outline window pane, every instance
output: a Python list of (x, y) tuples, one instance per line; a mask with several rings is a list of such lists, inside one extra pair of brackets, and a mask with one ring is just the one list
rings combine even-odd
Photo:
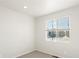
[(56, 36), (56, 31), (48, 31), (48, 38), (55, 38)]
[(59, 19), (58, 19), (57, 23), (58, 27), (58, 29), (69, 29), (69, 18), (67, 17), (63, 17)]
[(66, 31), (66, 37), (71, 37), (69, 35), (69, 31)]
[(61, 38), (65, 37), (65, 31), (63, 30), (61, 30), (56, 33), (58, 33), (58, 37)]
[(48, 29), (52, 29), (53, 23), (52, 22), (54, 21), (49, 20), (48, 23)]
[(57, 20), (49, 20), (48, 23), (48, 29), (56, 29), (57, 28), (56, 21)]

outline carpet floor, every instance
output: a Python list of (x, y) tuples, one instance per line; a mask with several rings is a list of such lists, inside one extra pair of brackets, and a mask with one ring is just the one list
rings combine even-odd
[(56, 58), (56, 56), (54, 56), (47, 54), (37, 51), (34, 51), (28, 54), (23, 55), (17, 58)]

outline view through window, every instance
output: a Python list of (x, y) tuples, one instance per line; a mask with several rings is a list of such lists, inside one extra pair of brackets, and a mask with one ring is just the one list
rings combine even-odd
[(49, 20), (48, 23), (48, 24), (47, 37), (53, 40), (55, 39), (53, 38), (64, 38), (68, 39), (70, 37), (70, 33), (69, 22), (69, 17), (61, 17), (61, 18), (53, 20)]

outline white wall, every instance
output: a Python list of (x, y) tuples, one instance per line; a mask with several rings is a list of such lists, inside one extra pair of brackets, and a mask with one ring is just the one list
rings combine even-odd
[(0, 7), (0, 57), (15, 57), (21, 55), (21, 54), (30, 52), (34, 50), (34, 19), (31, 17), (27, 15), (24, 15), (14, 11), (10, 10), (6, 8)]
[[(46, 53), (53, 54), (51, 55), (56, 55), (60, 57), (79, 57), (79, 45), (78, 47), (79, 43), (79, 6), (75, 7), (69, 9), (54, 13), (55, 14), (52, 14), (45, 16), (40, 17), (36, 19), (36, 42), (37, 44), (36, 43), (37, 50), (42, 51)], [(57, 40), (57, 42), (51, 41), (46, 41), (45, 32), (45, 27), (47, 23), (47, 21), (52, 19), (56, 17), (56, 18), (61, 17), (63, 16), (69, 16), (70, 17), (71, 27), (72, 28), (71, 31), (70, 36), (71, 36), (69, 41), (58, 42)]]

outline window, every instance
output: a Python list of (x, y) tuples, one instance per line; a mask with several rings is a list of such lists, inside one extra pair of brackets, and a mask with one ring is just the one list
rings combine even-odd
[(61, 17), (60, 19), (50, 20), (48, 21), (48, 25), (47, 36), (48, 38), (54, 40), (52, 39), (59, 38), (64, 38), (68, 39), (70, 37), (70, 33), (68, 32), (70, 32), (69, 23), (69, 17)]

